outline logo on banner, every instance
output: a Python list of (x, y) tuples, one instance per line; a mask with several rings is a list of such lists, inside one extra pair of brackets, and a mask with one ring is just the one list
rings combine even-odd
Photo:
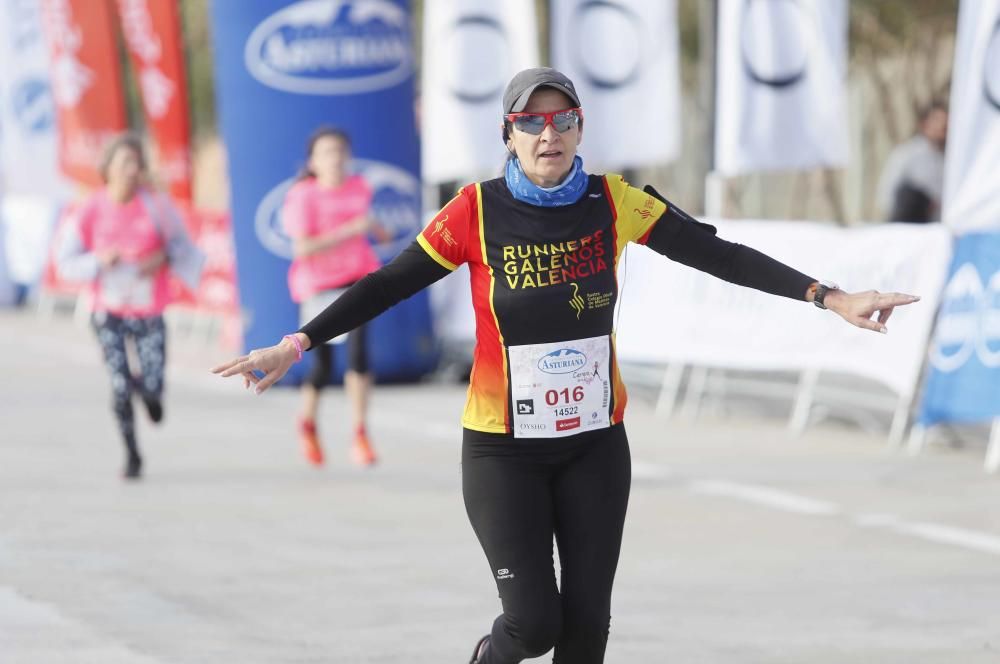
[(570, 348), (563, 348), (551, 352), (541, 357), (537, 364), (538, 368), (543, 372), (551, 374), (562, 374), (571, 373), (587, 365), (587, 358), (585, 354), (577, 350)]
[(506, 83), (505, 76), (509, 68), (509, 55), (512, 48), (505, 28), (495, 17), (487, 15), (467, 15), (456, 20), (450, 27), (444, 52), (451, 63), (449, 70), (451, 77), (448, 86), (452, 95), (466, 103), (476, 104), (499, 101)]
[(983, 365), (990, 368), (1000, 367), (1000, 271), (994, 273), (985, 286), (975, 265), (971, 263), (966, 263), (957, 269), (945, 289), (933, 346), (930, 355), (932, 365), (940, 371), (946, 373), (958, 370), (975, 354)]
[(1000, 111), (1000, 17), (993, 28), (985, 53), (983, 65), (983, 90), (986, 101), (998, 111)]
[(142, 64), (138, 77), (143, 101), (147, 114), (154, 119), (162, 119), (169, 111), (177, 87), (174, 81), (163, 72), (159, 66), (163, 58), (163, 44), (155, 29), (150, 9), (149, 0), (118, 0), (118, 6), (125, 38), (130, 50)]
[[(385, 247), (376, 247), (376, 251), (384, 261), (383, 253), (397, 254), (403, 243), (408, 244), (421, 226), (420, 211), (420, 184), (416, 177), (402, 168), (380, 161), (356, 159), (351, 162), (355, 171), (363, 176), (373, 191), (372, 207), (371, 212), (377, 223), (396, 240)], [(276, 256), (290, 260), (293, 256), (291, 239), (285, 231), (281, 216), (281, 211), (287, 192), (295, 183), (297, 178), (291, 178), (281, 182), (267, 193), (259, 202), (255, 216), (255, 233), (262, 246)]]
[(93, 83), (95, 78), (94, 72), (84, 65), (79, 59), (78, 53), (83, 45), (83, 38), (73, 18), (72, 7), (68, 0), (54, 0), (49, 7), (49, 29), (54, 53), (51, 68), (53, 96), (59, 106), (65, 108), (75, 108)]
[(50, 88), (46, 81), (41, 79), (27, 79), (17, 83), (13, 88), (11, 101), (14, 115), (19, 125), (26, 131), (30, 133), (46, 133), (54, 127), (55, 121), (55, 110)]
[[(631, 9), (622, 3), (609, 0), (588, 0), (578, 6), (575, 18), (577, 24), (572, 32), (577, 38), (575, 55), (579, 69), (588, 83), (597, 89), (612, 90), (628, 86), (637, 80), (641, 74), (643, 59), (643, 25), (639, 16)], [(609, 34), (615, 35), (615, 44), (619, 50), (614, 58), (608, 58), (605, 52), (593, 48), (593, 44), (606, 42)]]
[(170, 109), (176, 87), (175, 83), (159, 69), (154, 67), (150, 67), (143, 70), (139, 77), (143, 102), (149, 116), (154, 119), (160, 119), (166, 116)]
[(269, 16), (254, 29), (246, 43), (244, 58), (248, 72), (264, 85), (287, 92), (320, 95), (357, 94), (389, 88), (405, 80), (413, 71), (412, 47), (406, 10), (387, 0), (300, 0)]
[(779, 89), (793, 86), (804, 80), (808, 70), (808, 50), (809, 20), (799, 0), (745, 0), (740, 39), (743, 67), (749, 79), (760, 85)]
[(150, 11), (150, 0), (118, 0), (118, 7), (125, 38), (129, 48), (144, 64), (149, 65), (160, 62), (163, 52), (162, 43), (155, 29)]

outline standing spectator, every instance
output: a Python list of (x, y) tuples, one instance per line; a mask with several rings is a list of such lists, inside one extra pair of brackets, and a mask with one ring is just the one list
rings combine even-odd
[(948, 108), (940, 102), (932, 102), (919, 114), (918, 131), (912, 138), (896, 147), (888, 158), (879, 183), (878, 198), (880, 207), (887, 216), (887, 221), (900, 222), (923, 223), (940, 221), (944, 174), (944, 155), (948, 126)]
[[(349, 172), (351, 149), (349, 136), (343, 131), (328, 127), (319, 127), (308, 140), (307, 162), (299, 180), (287, 193), (281, 217), (286, 231), (293, 241), (294, 258), (288, 276), (292, 299), (300, 305), (301, 323), (308, 322), (339, 297), (350, 286), (382, 265), (365, 236), (372, 228), (370, 209), (373, 192), (363, 177)], [(372, 465), (377, 460), (367, 435), (366, 418), (372, 378), (368, 368), (365, 325), (346, 334), (348, 365), (344, 380), (351, 403), (354, 427), (352, 457), (359, 465)], [(311, 372), (302, 386), (303, 407), (298, 426), (304, 453), (309, 461), (316, 465), (323, 464), (324, 457), (316, 423), (320, 392), (329, 383), (333, 353), (330, 344), (317, 345)]]
[[(196, 286), (204, 257), (189, 243), (182, 220), (167, 197), (150, 189), (147, 163), (139, 137), (127, 133), (114, 139), (106, 149), (99, 169), (106, 186), (93, 193), (70, 219), (57, 248), (57, 267), (64, 279), (90, 282), (92, 302), (92, 324), (111, 378), (113, 409), (126, 450), (125, 479), (139, 479), (143, 463), (136, 438), (132, 396), (138, 393), (153, 423), (160, 423), (163, 417), (164, 370), (166, 355), (166, 336), (162, 313), (168, 302), (168, 265), (192, 287)], [(134, 341), (140, 372), (134, 374), (129, 366), (126, 339)]]

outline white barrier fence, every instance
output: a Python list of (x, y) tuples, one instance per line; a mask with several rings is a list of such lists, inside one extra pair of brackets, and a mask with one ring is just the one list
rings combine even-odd
[[(896, 395), (891, 441), (897, 445), (905, 431), (909, 410), (920, 376), (927, 343), (951, 255), (951, 235), (940, 225), (893, 224), (848, 229), (817, 223), (773, 221), (727, 220), (716, 222), (720, 237), (751, 246), (816, 278), (833, 280), (849, 292), (870, 289), (920, 294), (922, 302), (896, 310), (887, 325), (891, 333), (882, 335), (850, 326), (829, 313), (797, 302), (734, 286), (666, 259), (643, 247), (630, 247), (626, 263), (620, 268), (624, 282), (619, 313), (617, 345), (621, 361), (668, 365), (664, 380), (665, 392), (678, 389), (681, 367), (801, 372), (800, 387), (791, 418), (794, 430), (805, 427), (820, 371), (860, 376), (884, 385)], [(872, 395), (858, 395), (859, 406), (872, 406)], [(694, 372), (692, 382), (705, 382), (705, 372)]]

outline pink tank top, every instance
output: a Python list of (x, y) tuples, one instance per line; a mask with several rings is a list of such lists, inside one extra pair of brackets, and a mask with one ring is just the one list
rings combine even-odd
[[(369, 213), (373, 194), (367, 182), (359, 175), (349, 176), (337, 189), (322, 189), (312, 177), (296, 183), (287, 193), (282, 211), (282, 220), (286, 233), (294, 239), (318, 237)], [(319, 292), (350, 284), (380, 267), (380, 262), (365, 235), (361, 234), (352, 237), (329, 249), (293, 260), (288, 277), (289, 287), (293, 301), (300, 303)]]
[[(84, 246), (91, 252), (100, 253), (115, 250), (121, 255), (118, 263), (110, 268), (102, 268), (97, 278), (92, 283), (93, 311), (110, 313), (118, 316), (145, 317), (161, 314), (169, 301), (168, 268), (164, 264), (151, 276), (140, 275), (137, 263), (165, 247), (162, 235), (147, 209), (142, 196), (138, 194), (126, 203), (114, 202), (103, 189), (94, 193), (84, 204), (78, 214), (79, 229)], [(148, 196), (158, 196), (149, 192)]]

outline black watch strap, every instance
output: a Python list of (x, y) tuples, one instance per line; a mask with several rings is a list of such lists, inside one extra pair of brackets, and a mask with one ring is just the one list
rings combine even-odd
[(827, 309), (825, 302), (825, 298), (830, 290), (838, 290), (838, 286), (834, 284), (826, 282), (818, 282), (816, 286), (813, 301), (814, 305), (821, 309)]

